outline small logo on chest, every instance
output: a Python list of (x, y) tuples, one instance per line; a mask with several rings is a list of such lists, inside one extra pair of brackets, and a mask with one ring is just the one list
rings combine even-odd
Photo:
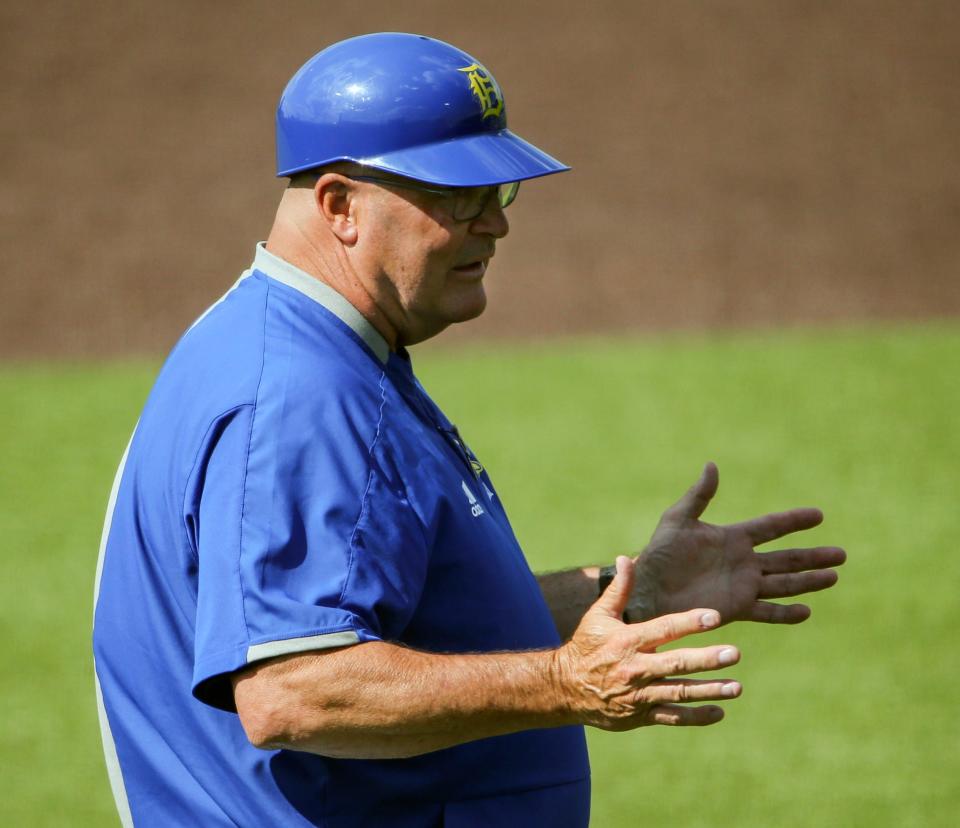
[(471, 508), (471, 512), (474, 517), (478, 517), (484, 514), (485, 511), (465, 481), (462, 481), (462, 489), (466, 497)]

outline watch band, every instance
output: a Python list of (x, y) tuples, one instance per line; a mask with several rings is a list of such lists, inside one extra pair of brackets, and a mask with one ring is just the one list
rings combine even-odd
[[(616, 575), (616, 565), (612, 566), (600, 567), (598, 577), (598, 594), (602, 596)], [(626, 608), (622, 614), (622, 619), (625, 624), (630, 624), (627, 614)]]
[(616, 573), (616, 566), (607, 566), (599, 568), (598, 585), (598, 594), (602, 595), (606, 590), (615, 577)]

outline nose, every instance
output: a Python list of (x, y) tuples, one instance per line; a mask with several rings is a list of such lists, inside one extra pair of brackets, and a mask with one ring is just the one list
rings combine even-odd
[(483, 211), (469, 226), (472, 233), (490, 235), (497, 239), (505, 237), (509, 231), (509, 223), (504, 211), (496, 197), (489, 199)]

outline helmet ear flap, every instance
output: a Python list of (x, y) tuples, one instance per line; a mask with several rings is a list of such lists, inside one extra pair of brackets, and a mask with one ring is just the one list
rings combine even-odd
[(276, 119), (277, 176), (289, 176), (338, 161), (348, 161), (415, 180), (447, 186), (487, 186), (565, 171), (568, 167), (507, 130), (506, 106), (501, 89), (491, 73), (472, 56), (442, 41), (414, 34), (380, 33), (352, 38), (332, 45), (308, 60), (289, 81), (280, 99)]

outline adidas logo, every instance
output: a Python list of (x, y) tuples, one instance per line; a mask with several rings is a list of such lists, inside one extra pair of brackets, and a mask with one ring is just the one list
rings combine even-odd
[(484, 514), (485, 511), (465, 481), (462, 481), (462, 489), (471, 507), (471, 512), (474, 517), (478, 517)]

